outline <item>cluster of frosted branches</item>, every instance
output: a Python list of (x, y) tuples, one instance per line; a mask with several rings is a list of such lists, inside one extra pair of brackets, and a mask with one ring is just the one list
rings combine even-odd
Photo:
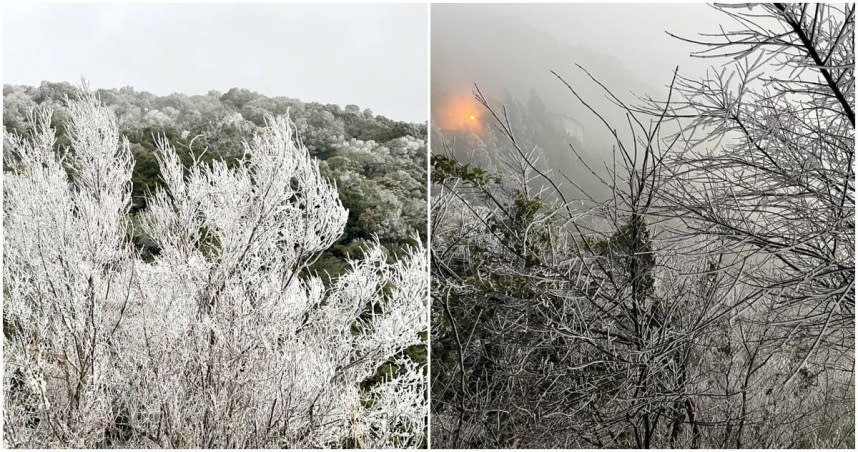
[(510, 145), (513, 164), (501, 178), (442, 154), (434, 157), (432, 268), (433, 273), (432, 376), (433, 443), (453, 447), (735, 447), (850, 447), (854, 442), (854, 86), (854, 6), (773, 5), (720, 7), (744, 27), (712, 36), (703, 54), (737, 57), (713, 75), (700, 81), (676, 76), (665, 100), (648, 100), (645, 109), (627, 105), (596, 78), (586, 73), (626, 115), (626, 124), (612, 124), (560, 75), (554, 74), (614, 138), (613, 161), (597, 172), (572, 145), (570, 151), (613, 195), (589, 211), (564, 198), (560, 180), (538, 164), (514, 134), (506, 112), (493, 109), (477, 89), (476, 95)]
[(151, 262), (142, 260), (129, 242), (128, 221), (132, 159), (127, 142), (119, 136), (113, 116), (89, 93), (70, 103), (69, 149), (57, 154), (49, 110), (39, 110), (33, 115), (31, 136), (6, 135), (4, 286), (5, 445), (14, 447), (416, 447), (424, 441), (426, 406), (425, 369), (406, 356), (405, 349), (426, 342), (427, 255), (419, 244), (393, 264), (378, 243), (367, 248), (363, 259), (351, 261), (351, 269), (328, 286), (307, 271), (307, 267), (342, 234), (347, 216), (334, 187), (320, 176), (317, 163), (297, 140), (287, 118), (270, 118), (267, 127), (245, 144), (245, 154), (233, 164), (192, 162), (187, 168), (165, 138), (157, 143), (163, 186), (152, 195), (141, 225), (160, 250)]
[[(665, 113), (681, 125), (684, 152), (671, 156), (666, 203), (679, 208), (688, 235), (707, 236), (721, 243), (721, 252), (739, 255), (754, 255), (756, 272), (747, 272), (748, 279), (781, 299), (781, 324), (813, 338), (817, 343), (842, 348), (851, 354), (854, 347), (855, 204), (854, 195), (854, 5), (816, 4), (716, 5), (737, 26), (690, 41), (702, 47), (694, 56), (709, 58), (733, 57), (700, 80), (681, 78), (677, 85), (678, 98)], [(663, 103), (649, 102), (650, 111), (665, 111)]]

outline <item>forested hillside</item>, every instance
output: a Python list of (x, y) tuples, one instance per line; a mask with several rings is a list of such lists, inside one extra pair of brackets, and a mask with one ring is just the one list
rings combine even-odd
[[(242, 153), (242, 141), (249, 138), (265, 124), (266, 115), (288, 115), (295, 124), (298, 135), (314, 157), (319, 158), (321, 174), (335, 182), (342, 202), (349, 212), (345, 232), (339, 241), (316, 262), (312, 269), (338, 275), (344, 270), (345, 256), (359, 254), (363, 244), (375, 235), (385, 247), (395, 253), (404, 245), (412, 242), (415, 234), (425, 238), (426, 221), (426, 124), (398, 122), (354, 105), (321, 104), (284, 97), (269, 97), (244, 89), (234, 88), (224, 93), (210, 91), (204, 95), (175, 94), (160, 96), (126, 87), (119, 89), (99, 89), (94, 93), (116, 115), (121, 134), (130, 141), (135, 164), (133, 172), (132, 215), (146, 208), (145, 194), (161, 184), (154, 154), (156, 137), (163, 135), (173, 144), (186, 165), (196, 158), (206, 162), (221, 158), (232, 161)], [(68, 83), (43, 82), (40, 86), (3, 85), (3, 124), (8, 132), (24, 133), (27, 114), (38, 105), (50, 105), (54, 110), (53, 124), (59, 135), (57, 146), (68, 145), (64, 132), (68, 117), (64, 99), (76, 97), (78, 88)], [(136, 242), (147, 256), (159, 252), (151, 240), (133, 227)]]

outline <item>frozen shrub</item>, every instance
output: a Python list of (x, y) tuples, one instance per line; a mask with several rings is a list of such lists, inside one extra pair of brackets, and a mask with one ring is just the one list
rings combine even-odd
[(266, 126), (244, 145), (244, 153), (233, 166), (220, 161), (184, 165), (167, 139), (159, 139), (157, 156), (164, 186), (151, 195), (140, 225), (158, 248), (153, 260), (144, 262), (129, 242), (132, 157), (126, 140), (119, 136), (114, 116), (89, 93), (70, 103), (69, 149), (57, 153), (49, 109), (34, 113), (29, 136), (4, 133), (6, 152), (4, 194), (4, 337), (5, 445), (11, 447), (414, 447), (423, 443), (426, 416), (425, 369), (405, 356), (406, 348), (425, 343), (428, 256), (419, 243), (393, 263), (377, 242), (366, 250), (364, 259), (351, 262), (351, 270), (327, 286), (306, 268), (341, 236), (348, 216), (333, 185), (320, 176), (317, 163), (299, 142), (287, 117), (267, 118)]

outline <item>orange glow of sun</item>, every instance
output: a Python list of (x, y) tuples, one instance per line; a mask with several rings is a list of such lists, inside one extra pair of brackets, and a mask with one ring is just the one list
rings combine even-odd
[(482, 128), (479, 114), (477, 113), (481, 107), (471, 95), (467, 94), (457, 94), (449, 97), (441, 101), (437, 107), (433, 107), (435, 122), (442, 130), (451, 131), (463, 131), (480, 132)]

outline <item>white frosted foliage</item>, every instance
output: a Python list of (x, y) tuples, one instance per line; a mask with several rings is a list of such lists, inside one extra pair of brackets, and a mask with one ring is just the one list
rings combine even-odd
[(5, 133), (4, 276), (5, 447), (416, 447), (424, 441), (426, 409), (426, 368), (405, 357), (406, 348), (426, 343), (427, 253), (420, 243), (394, 259), (376, 242), (367, 247), (364, 259), (350, 261), (350, 269), (327, 286), (307, 268), (342, 235), (348, 214), (338, 198), (336, 187), (320, 175), (318, 165), (298, 139), (288, 117), (268, 118), (267, 125), (245, 143), (243, 155), (231, 162), (185, 163), (167, 139), (156, 139), (163, 185), (152, 194), (138, 224), (159, 248), (153, 260), (143, 260), (130, 243), (130, 202), (133, 161), (128, 142), (120, 136), (113, 114), (88, 93), (69, 103), (68, 148), (58, 152), (49, 109), (34, 112), (28, 136)]

